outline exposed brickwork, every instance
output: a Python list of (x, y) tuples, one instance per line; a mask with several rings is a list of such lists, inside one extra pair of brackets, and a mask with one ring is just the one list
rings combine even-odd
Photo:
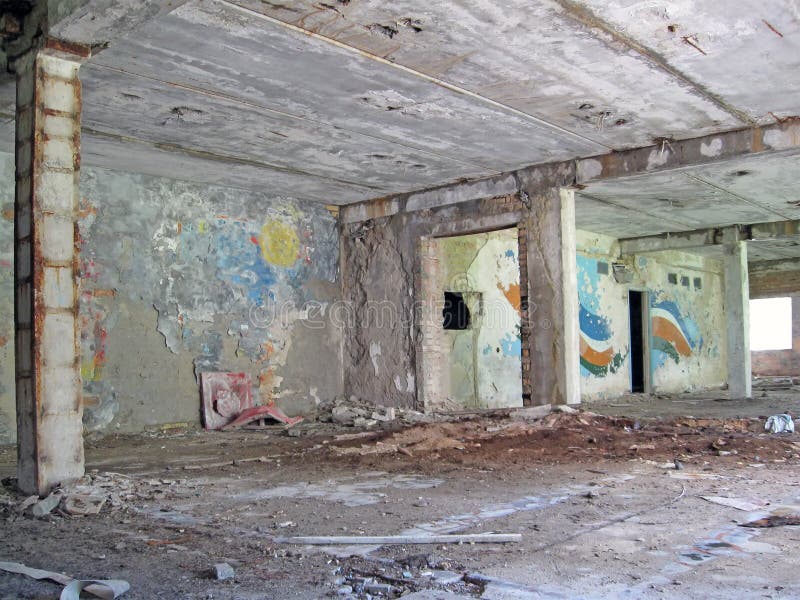
[(531, 343), (530, 337), (531, 333), (529, 307), (528, 262), (528, 230), (526, 225), (523, 221), (518, 226), (519, 259), (520, 277), (520, 310), (521, 324), (520, 329), (522, 354), (521, 361), (523, 401), (523, 406), (532, 406), (532, 376)]
[(783, 270), (766, 271), (754, 270), (750, 269), (749, 280), (750, 294), (751, 298), (776, 297), (794, 295), (800, 288), (800, 270), (781, 271)]
[(82, 417), (76, 282), (77, 256), (75, 222), (78, 192), (81, 95), (78, 74), (79, 63), (34, 50), (17, 64), (15, 257), (15, 296), (17, 408), (19, 453), (18, 472), (20, 488), (29, 493), (44, 493), (57, 483), (80, 477), (83, 473)]

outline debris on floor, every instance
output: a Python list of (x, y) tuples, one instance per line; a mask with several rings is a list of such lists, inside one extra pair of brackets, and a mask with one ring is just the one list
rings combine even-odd
[(434, 416), (410, 409), (381, 406), (369, 401), (361, 400), (354, 396), (347, 397), (339, 396), (330, 401), (321, 403), (317, 408), (317, 420), (324, 422), (331, 422), (338, 425), (365, 428), (375, 427), (380, 424), (396, 423), (401, 424), (411, 424), (429, 422), (436, 420)]
[(104, 600), (113, 600), (128, 591), (130, 587), (128, 582), (121, 580), (77, 580), (59, 573), (32, 568), (20, 563), (6, 562), (0, 562), (0, 570), (25, 576), (39, 580), (50, 580), (64, 586), (60, 596), (60, 600), (79, 600), (82, 590)]
[(233, 568), (230, 564), (224, 562), (214, 564), (212, 568), (215, 580), (222, 581), (235, 578), (235, 572)]
[(793, 433), (795, 429), (793, 420), (791, 415), (787, 414), (780, 414), (776, 415), (773, 415), (768, 418), (763, 428), (773, 434), (784, 433)]
[(238, 373), (222, 372), (200, 372), (203, 422), (206, 429), (211, 430), (218, 430), (233, 420), (244, 411), (253, 407), (252, 380), (249, 373), (243, 372)]
[(234, 419), (220, 428), (225, 431), (229, 430), (247, 428), (257, 428), (266, 426), (268, 420), (273, 422), (285, 424), (287, 427), (291, 427), (303, 421), (303, 417), (298, 416), (294, 417), (287, 416), (274, 402), (268, 403), (270, 404), (248, 408), (239, 413)]
[(186, 479), (148, 479), (132, 478), (119, 473), (108, 473), (91, 472), (73, 483), (57, 488), (42, 500), (36, 495), (24, 497), (15, 497), (7, 491), (15, 489), (15, 480), (11, 479), (4, 480), (3, 493), (3, 503), (19, 515), (30, 515), (37, 518), (56, 516), (80, 517), (99, 514), (106, 506), (111, 511), (121, 510), (133, 502), (174, 498), (194, 494), (195, 484), (187, 485)]
[(800, 514), (795, 514), (793, 515), (772, 515), (741, 524), (742, 527), (757, 528), (769, 528), (783, 526), (800, 526)]
[(734, 498), (718, 496), (698, 496), (702, 499), (712, 503), (733, 508), (747, 512), (754, 512), (762, 509), (770, 504), (768, 501), (757, 499), (750, 499)]
[(442, 544), (509, 543), (520, 542), (522, 538), (521, 534), (507, 534), (483, 533), (481, 534), (451, 534), (433, 535), (429, 534), (385, 536), (298, 536), (282, 538), (275, 538), (275, 542), (291, 544), (312, 545), (399, 545), (422, 544)]

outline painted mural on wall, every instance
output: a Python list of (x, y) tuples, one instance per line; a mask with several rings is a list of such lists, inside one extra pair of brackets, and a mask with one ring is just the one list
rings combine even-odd
[(440, 263), (440, 289), (463, 293), (471, 315), (470, 329), (455, 331), (443, 331), (447, 350), (447, 366), (443, 383), (445, 396), (462, 406), (489, 408), (522, 406), (521, 366), (520, 287), (517, 229), (510, 229), (492, 232), (454, 237), (437, 240)]
[(618, 371), (624, 365), (627, 352), (623, 353), (616, 349), (614, 337), (609, 318), (603, 315), (600, 275), (598, 271), (598, 260), (578, 253), (577, 259), (578, 273), (579, 315), (580, 335), (580, 356), (581, 372), (584, 377), (605, 377)]
[[(85, 423), (91, 428), (104, 428), (121, 411), (118, 396), (119, 361), (125, 361), (118, 337), (137, 334), (118, 331), (120, 327), (159, 332), (168, 351), (179, 356), (190, 354), (194, 374), (208, 370), (248, 370), (253, 373), (262, 400), (280, 399), (286, 393), (314, 395), (315, 389), (286, 389), (282, 379), (299, 323), (305, 323), (311, 336), (314, 328), (326, 327), (326, 311), (332, 298), (318, 296), (319, 285), (331, 284), (337, 280), (338, 236), (334, 217), (321, 205), (303, 205), (259, 193), (86, 168), (82, 173), (81, 252), (81, 365), (86, 399)], [(133, 339), (129, 351), (140, 351)], [(196, 384), (190, 380), (183, 389), (192, 389)], [(137, 410), (148, 419), (145, 406)], [(194, 408), (194, 397), (185, 402)], [(160, 402), (148, 397), (141, 402)]]
[(696, 322), (687, 314), (681, 311), (676, 302), (669, 300), (659, 300), (660, 295), (664, 292), (650, 292), (650, 308), (652, 343), (652, 361), (654, 369), (662, 366), (666, 360), (672, 360), (676, 363), (691, 356), (696, 351), (702, 350), (703, 340)]

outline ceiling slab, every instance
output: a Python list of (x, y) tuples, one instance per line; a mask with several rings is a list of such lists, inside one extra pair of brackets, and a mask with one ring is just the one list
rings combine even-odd
[(800, 72), (800, 5), (794, 0), (716, 0), (712, 2), (700, 0), (673, 0), (669, 2), (646, 0), (581, 0), (582, 4), (588, 7), (599, 17), (627, 36), (648, 47), (689, 78), (698, 82), (758, 122), (771, 122), (773, 113), (783, 117), (799, 114), (800, 78), (792, 75)]
[(329, 198), (336, 204), (428, 187), (463, 177), (478, 177), (535, 163), (553, 161), (603, 151), (603, 147), (456, 93), (360, 55), (264, 21), (260, 17), (220, 2), (198, 0), (142, 27), (136, 36), (121, 41), (81, 69), (84, 88), (84, 126), (134, 137), (147, 142), (172, 144), (215, 154), (257, 160), (310, 175), (308, 184), (293, 191), (297, 197), (313, 196), (318, 175), (364, 186), (363, 194)]
[(236, 3), (430, 75), (442, 79), (615, 148), (648, 145), (658, 136), (688, 137), (742, 124), (740, 119), (719, 107), (692, 87), (665, 72), (657, 63), (607, 35), (602, 29), (587, 27), (556, 0), (512, 0), (504, 2), (458, 0), (445, 2), (422, 2), (418, 0), (398, 0), (388, 3), (377, 0), (322, 3), (306, 0), (289, 3), (236, 0)]
[[(706, 166), (632, 177), (620, 180), (608, 180), (590, 183), (576, 195), (576, 223), (579, 228), (606, 234), (620, 239), (707, 228), (800, 219), (800, 206), (798, 188), (800, 176), (800, 153), (783, 153), (779, 154), (759, 154)], [(750, 262), (800, 257), (800, 245), (797, 236), (748, 242)], [(720, 246), (708, 246), (691, 252), (721, 258)]]

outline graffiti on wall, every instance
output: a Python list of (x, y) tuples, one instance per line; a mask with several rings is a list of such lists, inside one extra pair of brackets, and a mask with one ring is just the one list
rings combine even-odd
[(579, 307), (580, 343), (580, 356), (581, 372), (583, 376), (604, 377), (610, 373), (615, 373), (624, 363), (626, 355), (616, 349), (613, 344), (613, 333), (609, 320), (602, 313), (600, 298), (601, 281), (596, 260), (579, 254), (577, 258)]
[(702, 348), (703, 341), (697, 325), (694, 320), (682, 312), (676, 303), (670, 300), (659, 300), (657, 292), (652, 292), (650, 308), (654, 366), (662, 366), (669, 358), (678, 364), (682, 358), (688, 358), (696, 351)]

